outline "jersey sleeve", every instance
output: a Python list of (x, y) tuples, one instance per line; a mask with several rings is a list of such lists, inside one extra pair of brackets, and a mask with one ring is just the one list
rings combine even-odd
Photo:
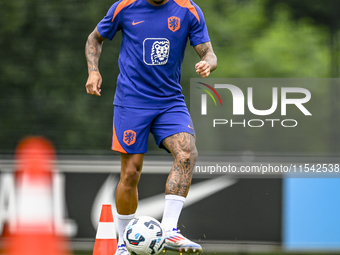
[(106, 15), (97, 25), (97, 29), (100, 35), (110, 40), (112, 40), (117, 31), (121, 30), (120, 23), (120, 15), (115, 15), (115, 12), (120, 1), (115, 2), (108, 11)]
[(189, 35), (190, 45), (193, 46), (210, 41), (210, 40), (209, 36), (204, 17), (203, 13), (199, 7), (195, 4), (194, 5), (194, 6), (197, 12), (199, 19), (196, 16), (192, 15), (192, 17), (190, 31)]

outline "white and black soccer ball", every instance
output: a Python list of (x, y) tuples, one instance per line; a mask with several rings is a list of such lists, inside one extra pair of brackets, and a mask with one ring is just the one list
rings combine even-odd
[(131, 255), (155, 255), (162, 251), (164, 246), (165, 234), (164, 230), (159, 221), (151, 217), (147, 216), (140, 216), (130, 221), (125, 230), (123, 238), (127, 249)]

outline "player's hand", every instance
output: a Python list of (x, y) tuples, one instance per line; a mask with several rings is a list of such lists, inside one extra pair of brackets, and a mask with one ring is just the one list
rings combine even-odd
[(200, 76), (204, 78), (209, 76), (210, 74), (210, 66), (208, 62), (204, 61), (201, 61), (199, 62), (195, 65), (196, 71)]
[(101, 96), (100, 92), (101, 92), (102, 77), (98, 71), (90, 71), (89, 74), (89, 76), (85, 86), (86, 88), (87, 93), (92, 95)]

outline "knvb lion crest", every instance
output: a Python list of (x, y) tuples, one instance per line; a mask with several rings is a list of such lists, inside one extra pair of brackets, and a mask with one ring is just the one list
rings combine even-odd
[(175, 16), (171, 16), (173, 17), (169, 17), (168, 20), (168, 27), (171, 31), (175, 32), (180, 29), (180, 18), (179, 18)]
[(124, 136), (123, 140), (125, 144), (129, 146), (135, 143), (136, 139), (136, 132), (132, 130), (127, 130), (124, 132)]

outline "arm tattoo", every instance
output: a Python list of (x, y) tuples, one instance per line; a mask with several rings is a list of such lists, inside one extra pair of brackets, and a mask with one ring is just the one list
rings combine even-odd
[(102, 41), (98, 36), (97, 32), (95, 29), (89, 36), (86, 43), (85, 49), (85, 53), (87, 61), (88, 69), (90, 71), (99, 71), (98, 67), (98, 63), (101, 52), (102, 46)]
[(195, 46), (195, 49), (198, 55), (199, 57), (200, 55), (201, 60), (206, 60), (204, 59), (208, 56), (207, 55), (212, 53), (213, 52), (211, 46), (210, 42), (206, 42), (206, 43), (199, 44)]
[(214, 71), (217, 67), (217, 58), (213, 51), (212, 46), (210, 42), (205, 42), (207, 43), (204, 43), (194, 46), (194, 48), (201, 59), (203, 61), (205, 61), (209, 63), (211, 71)]
[(210, 47), (209, 48), (209, 43), (207, 42), (205, 43), (203, 43), (195, 46), (195, 49), (198, 54), (202, 60), (204, 60), (206, 56), (209, 51), (212, 51)]
[(183, 196), (185, 197), (188, 193), (192, 178), (193, 168), (196, 162), (197, 155), (197, 151), (195, 145), (195, 140), (193, 136), (187, 133), (179, 133), (172, 136), (168, 137), (164, 140), (164, 144), (172, 154), (174, 157), (174, 163), (171, 170), (166, 183), (166, 194), (173, 194)]

